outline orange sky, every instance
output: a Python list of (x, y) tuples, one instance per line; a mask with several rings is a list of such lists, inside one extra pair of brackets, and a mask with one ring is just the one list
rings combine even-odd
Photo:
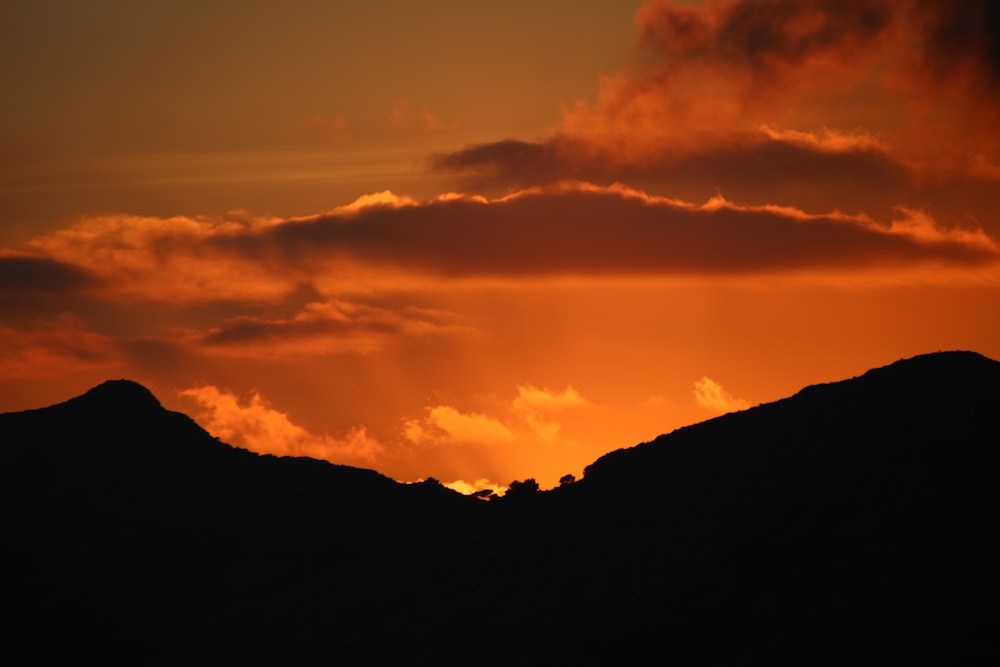
[(260, 451), (306, 455), (372, 468), (405, 482), (432, 476), (466, 490), (534, 477), (546, 488), (604, 453), (716, 415), (785, 396), (807, 384), (841, 379), (913, 354), (959, 347), (1000, 359), (1000, 60), (998, 12), (989, 2), (632, 2), (380, 3), (377, 9), (321, 2), (144, 4), (102, 1), (17, 3), (0, 25), (0, 389), (0, 412), (43, 406), (75, 395), (108, 378), (133, 378), (228, 442)]

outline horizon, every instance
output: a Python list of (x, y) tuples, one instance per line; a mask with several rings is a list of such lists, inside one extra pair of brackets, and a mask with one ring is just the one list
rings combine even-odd
[[(884, 365), (868, 369), (861, 375), (843, 378), (829, 382), (806, 385), (794, 393), (766, 403), (743, 407), (724, 413), (718, 417), (724, 417), (733, 413), (765, 407), (798, 397), (808, 390), (817, 387), (825, 387), (859, 380), (875, 371), (882, 371), (926, 361), (931, 358), (954, 357), (975, 357), (996, 364), (1000, 362), (973, 350), (939, 350), (916, 355), (912, 357), (895, 360)], [(133, 386), (135, 391), (140, 391), (144, 397), (152, 400), (160, 410), (168, 411), (158, 396), (141, 383), (127, 378), (110, 378), (103, 381), (79, 395), (68, 397), (64, 400), (50, 405), (29, 408), (28, 411), (50, 408), (110, 390), (116, 398), (122, 398), (122, 392), (116, 388), (123, 384)], [(564, 486), (568, 477), (570, 484), (587, 476), (583, 474), (578, 478), (574, 475), (567, 475), (559, 480), (557, 485), (549, 487), (539, 486), (533, 476), (522, 480), (512, 480), (511, 484), (492, 486), (481, 489), (465, 488), (460, 484), (446, 483), (441, 485), (464, 495), (472, 495), (487, 489), (495, 493), (497, 497), (502, 497), (508, 490), (510, 485), (535, 482), (535, 490), (552, 490)], [(610, 453), (632, 449), (670, 435), (689, 426), (697, 426), (716, 419), (710, 418), (703, 421), (681, 426), (668, 432), (660, 433), (649, 442), (637, 442), (605, 453)], [(293, 453), (278, 453), (277, 456), (285, 456), (306, 458), (333, 463), (327, 459)], [(442, 483), (431, 476), (410, 481), (392, 480), (398, 483), (409, 484), (431, 481)], [(218, 440), (231, 448), (247, 449), (224, 441)], [(601, 456), (586, 465), (584, 471), (601, 458)], [(247, 450), (258, 454), (270, 454), (270, 452), (258, 452)], [(0, 411), (0, 415), (15, 414)]]
[(872, 3), (863, 7), (778, 3), (760, 13), (748, 2), (590, 2), (469, 6), (447, 0), (362, 7), (247, 7), (230, 0), (208, 8), (101, 1), (85, 11), (64, 0), (8, 10), (0, 47), (5, 96), (0, 125), (0, 413), (43, 407), (81, 394), (110, 377), (128, 377), (229, 444), (263, 453), (309, 456), (376, 471), (404, 483), (431, 477), (468, 492), (533, 477), (546, 489), (604, 454), (707, 419), (935, 350), (968, 350), (1000, 359), (1000, 65), (995, 12), (988, 3)]

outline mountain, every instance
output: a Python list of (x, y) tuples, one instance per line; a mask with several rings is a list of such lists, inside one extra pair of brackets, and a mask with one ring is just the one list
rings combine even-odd
[(155, 664), (601, 664), (652, 660), (685, 664), (866, 664), (894, 662), (970, 663), (1000, 658), (996, 529), (1000, 511), (1000, 363), (970, 352), (946, 352), (901, 361), (843, 382), (808, 387), (792, 397), (704, 422), (598, 458), (578, 482), (536, 493), (528, 483), (492, 503), (456, 494), (433, 482), (406, 486), (372, 472), (310, 460), (261, 456), (220, 443), (182, 414), (165, 411), (147, 389), (129, 381), (111, 381), (55, 407), (0, 415), (9, 582), (5, 597), (14, 657), (47, 664), (85, 658)]

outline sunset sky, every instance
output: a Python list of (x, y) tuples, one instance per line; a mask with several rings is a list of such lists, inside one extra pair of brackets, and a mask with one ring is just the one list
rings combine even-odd
[(157, 2), (48, 0), (5, 4), (0, 20), (0, 413), (64, 401), (110, 378), (132, 378), (227, 442), (261, 452), (311, 456), (376, 470), (404, 482), (432, 476), (466, 492), (532, 477), (548, 488), (604, 453), (716, 415), (784, 397), (809, 384), (839, 380), (914, 354), (962, 348), (1000, 359), (1000, 11), (992, 2), (735, 0), (710, 2), (596, 0), (472, 3), (455, 0)]

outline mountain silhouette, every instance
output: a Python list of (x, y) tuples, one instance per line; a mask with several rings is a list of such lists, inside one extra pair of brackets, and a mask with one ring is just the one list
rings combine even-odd
[(906, 661), (963, 664), (1000, 658), (996, 529), (1000, 511), (1000, 363), (971, 352), (944, 352), (907, 359), (845, 381), (805, 388), (792, 397), (697, 424), (597, 459), (580, 480), (543, 492), (528, 479), (491, 503), (452, 492), (433, 481), (402, 485), (377, 473), (308, 459), (258, 455), (220, 443), (183, 414), (166, 411), (146, 388), (127, 380), (111, 381), (53, 407), (0, 415), (5, 477), (8, 649), (21, 665), (88, 658), (152, 664), (600, 664), (647, 661), (687, 664), (869, 664)]

